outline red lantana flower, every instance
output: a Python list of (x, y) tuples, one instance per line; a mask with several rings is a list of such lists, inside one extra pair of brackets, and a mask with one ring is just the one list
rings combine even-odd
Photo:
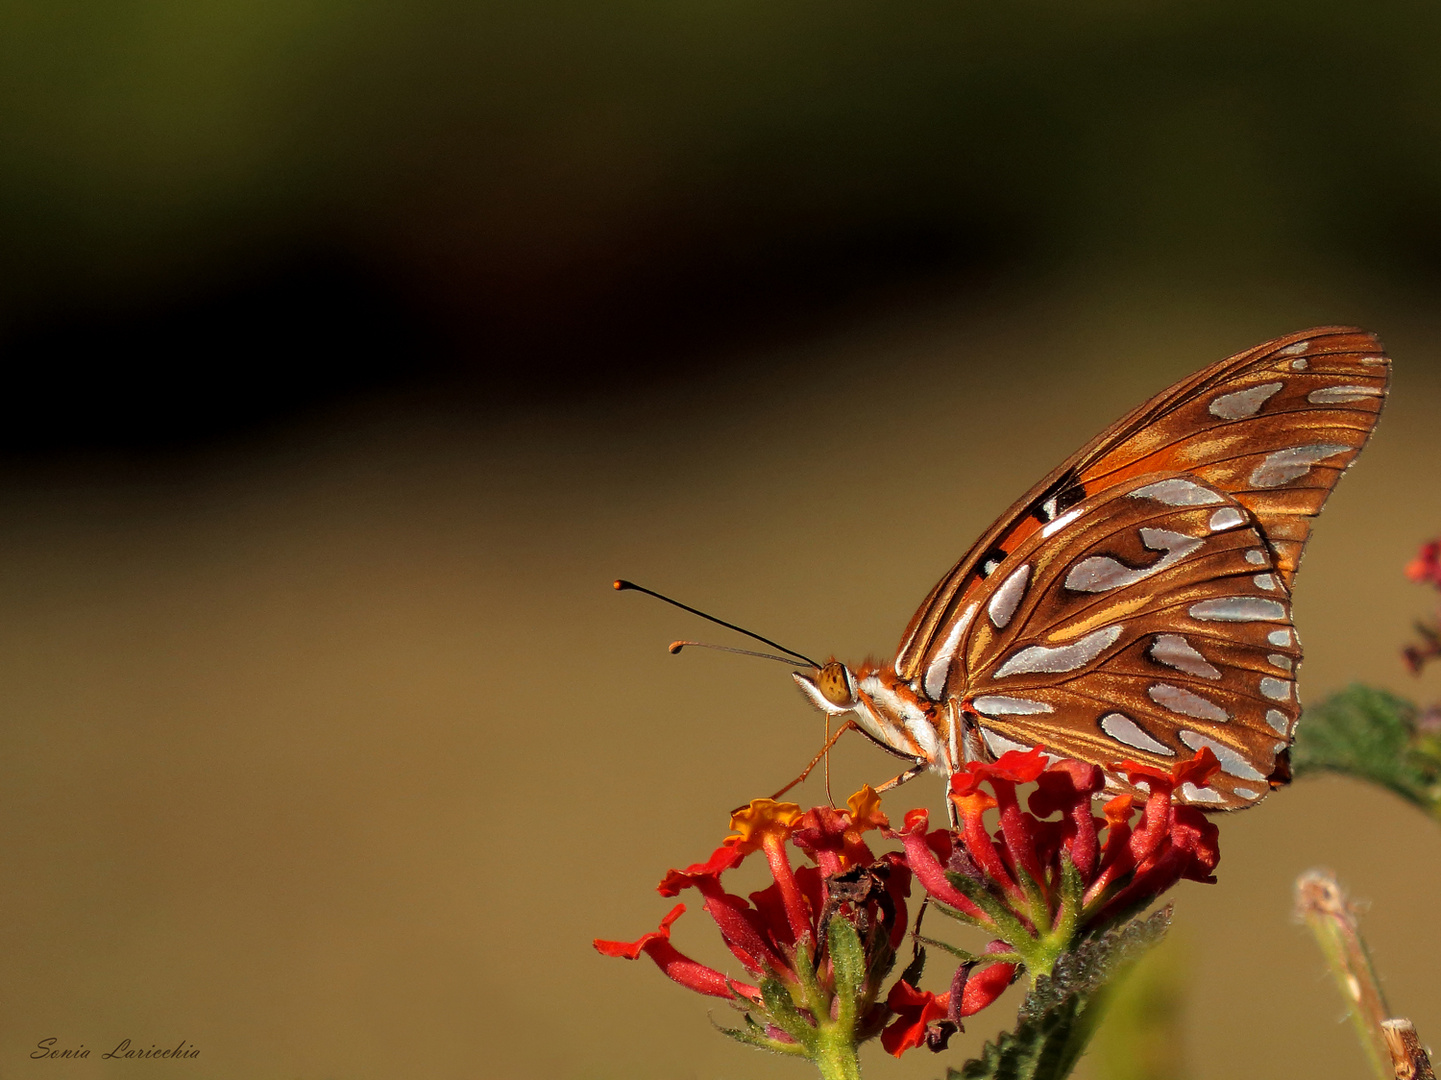
[[(1220, 766), (1209, 748), (1168, 771), (1127, 761), (1117, 766), (1133, 785), (1149, 792), (1138, 807), (1136, 798), (1125, 794), (1106, 802), (1102, 819), (1092, 816), (1092, 800), (1104, 787), (1104, 773), (1094, 765), (1068, 760), (1048, 764), (1040, 747), (1027, 752), (1010, 751), (993, 763), (974, 762), (952, 777), (950, 795), (959, 817), (959, 828), (930, 830), (926, 811), (911, 811), (896, 836), (904, 843), (906, 863), (941, 911), (995, 935), (984, 954), (975, 955), (931, 939), (921, 939), (957, 955), (964, 961), (948, 994), (932, 995), (905, 981), (891, 993), (892, 1008), (900, 1018), (887, 1034), (886, 1049), (898, 1054), (911, 1047), (945, 1040), (946, 1028), (994, 1001), (1024, 968), (1033, 977), (1049, 974), (1058, 957), (1084, 936), (1101, 931), (1142, 908), (1183, 878), (1209, 882), (1219, 859), (1218, 828), (1194, 807), (1174, 804), (1171, 794), (1187, 782), (1203, 787)], [(1035, 782), (1023, 810), (1017, 787)], [(984, 817), (994, 809), (998, 826), (993, 832)]]
[[(686, 908), (677, 904), (657, 929), (633, 942), (594, 941), (601, 954), (633, 959), (645, 953), (668, 977), (699, 993), (729, 999), (745, 1012), (746, 1027), (725, 1031), (742, 1041), (814, 1060), (878, 1035), (892, 1014), (880, 990), (906, 934), (911, 873), (897, 852), (876, 856), (865, 841), (865, 833), (890, 827), (875, 791), (866, 786), (849, 800), (846, 808), (817, 807), (803, 813), (797, 804), (758, 799), (731, 817), (732, 833), (705, 862), (667, 872), (657, 889), (668, 898), (692, 888), (699, 892), (727, 947), (752, 981), (736, 980), (679, 952), (670, 942), (670, 927)], [(765, 858), (773, 882), (745, 898), (725, 890), (721, 876), (757, 852)], [(790, 848), (801, 851), (807, 861), (795, 866)]]
[[(1403, 650), (1403, 658), (1413, 674), (1419, 674), (1427, 663), (1441, 655), (1441, 627), (1438, 623), (1439, 615), (1428, 621), (1417, 621), (1416, 629), (1422, 639), (1420, 644), (1407, 645)], [(1423, 545), (1416, 557), (1407, 566), (1405, 572), (1410, 579), (1418, 583), (1429, 584), (1441, 591), (1441, 540), (1432, 540)]]
[[(993, 963), (976, 970), (980, 962), (972, 960), (960, 965), (953, 976), (951, 988), (941, 995), (914, 988), (907, 972), (892, 988), (887, 1003), (897, 1018), (882, 1032), (882, 1046), (891, 1054), (898, 1057), (908, 1050), (924, 1045), (937, 1052), (945, 1048), (952, 1033), (963, 1029), (962, 1019), (980, 1011), (995, 1001), (1014, 981), (1018, 965), (1002, 962)], [(992, 942), (988, 949), (989, 953), (1010, 953), (1010, 948), (1005, 942)]]
[(1429, 584), (1441, 590), (1441, 539), (1433, 539), (1423, 545), (1417, 555), (1407, 566), (1405, 571), (1408, 578), (1417, 583)]

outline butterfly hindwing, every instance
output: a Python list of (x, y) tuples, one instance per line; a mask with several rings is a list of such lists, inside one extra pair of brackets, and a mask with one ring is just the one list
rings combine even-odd
[(1313, 518), (1343, 472), (1370, 436), (1385, 397), (1390, 364), (1375, 336), (1354, 328), (1330, 327), (1288, 335), (1215, 364), (1168, 389), (1117, 422), (1061, 465), (1001, 517), (932, 591), (907, 628), (893, 668), (902, 679), (922, 679), (944, 649), (948, 636), (988, 576), (1024, 542), (1042, 533), (1076, 504), (1136, 478), (1163, 473), (1184, 473), (1235, 499), (1248, 511), (1272, 555), (1275, 573), (1286, 588), (1290, 588)]
[(942, 692), (978, 725), (990, 757), (1015, 746), (1043, 745), (1052, 753), (1107, 764), (1129, 759), (1167, 767), (1207, 745), (1224, 766), (1211, 790), (1186, 794), (1218, 808), (1238, 808), (1263, 796), (1299, 714), (1293, 680), (1301, 652), (1291, 625), (1290, 594), (1255, 518), (1239, 500), (1184, 473), (1162, 473), (1124, 481), (1088, 498), (1019, 544), (971, 596), (942, 681), (939, 662), (933, 669), (930, 690)]

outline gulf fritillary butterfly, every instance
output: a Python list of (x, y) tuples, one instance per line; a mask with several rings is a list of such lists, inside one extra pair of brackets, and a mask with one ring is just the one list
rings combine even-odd
[(1208, 367), (1156, 396), (1097, 436), (1010, 507), (933, 589), (909, 623), (893, 661), (850, 667), (834, 659), (795, 679), (810, 700), (826, 713), (846, 717), (887, 750), (915, 762), (907, 777), (927, 769), (949, 775), (969, 761), (1033, 747), (1107, 767), (1109, 792), (1133, 790), (1108, 767), (1125, 758), (1165, 767), (1205, 746), (1214, 751), (1223, 769), (1207, 790), (1186, 785), (1180, 799), (1211, 809), (1241, 809), (1289, 780), (1288, 751), (1300, 713), (1294, 682), (1302, 651), (1291, 622), (1291, 588), (1313, 518), (1371, 434), (1388, 390), (1389, 360), (1375, 336), (1355, 328), (1326, 326), (1273, 340)]

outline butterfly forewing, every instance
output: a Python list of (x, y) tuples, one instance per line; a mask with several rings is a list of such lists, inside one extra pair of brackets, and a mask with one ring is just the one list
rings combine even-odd
[(1385, 396), (1390, 366), (1376, 337), (1358, 329), (1332, 327), (1288, 335), (1218, 363), (1173, 386), (1117, 422), (1055, 470), (1008, 511), (933, 590), (906, 630), (893, 669), (902, 679), (922, 679), (985, 581), (1025, 542), (1040, 535), (1082, 500), (1139, 477), (1176, 472), (1188, 474), (1235, 500), (1250, 513), (1271, 554), (1279, 581), (1289, 589), (1313, 518), (1340, 476), (1370, 436)]
[(1128, 479), (1084, 501), (1019, 544), (973, 594), (965, 629), (952, 641), (953, 654), (930, 657), (932, 670), (945, 666), (945, 692), (978, 727), (989, 757), (1017, 746), (1043, 745), (1055, 754), (1108, 764), (1130, 759), (1167, 767), (1205, 745), (1215, 751), (1224, 769), (1209, 791), (1187, 791), (1187, 799), (1225, 809), (1245, 805), (1263, 796), (1299, 714), (1293, 678), (1301, 654), (1291, 625), (1290, 596), (1256, 520), (1238, 500), (1183, 473)]
[(1081, 470), (1087, 491), (1132, 476), (1172, 469), (1184, 470), (1235, 497), (1255, 515), (1274, 551), (1283, 580), (1291, 584), (1311, 524), (1341, 474), (1368, 440), (1385, 396), (1389, 366), (1370, 334), (1312, 332), (1302, 340), (1251, 351), (1248, 359), (1193, 388), (1134, 435), (1119, 442)]

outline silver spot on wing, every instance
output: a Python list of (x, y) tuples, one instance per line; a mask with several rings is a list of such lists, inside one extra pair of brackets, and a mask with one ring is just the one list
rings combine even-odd
[(1304, 371), (1308, 370), (1309, 365), (1307, 360), (1303, 358), (1292, 361), (1291, 368), (1294, 371)]
[(1184, 636), (1177, 634), (1161, 634), (1156, 637), (1149, 650), (1149, 655), (1157, 662), (1188, 674), (1208, 679), (1218, 680), (1222, 678), (1222, 673), (1207, 661), (1201, 653), (1190, 644)]
[(1268, 662), (1277, 667), (1288, 672), (1292, 671), (1294, 666), (1292, 659), (1284, 654), (1270, 654), (1268, 657)]
[(983, 695), (972, 700), (971, 705), (979, 713), (992, 716), (1045, 714), (1054, 712), (1053, 707), (1047, 703), (1030, 699), (1003, 695)]
[(1198, 788), (1194, 783), (1185, 782), (1180, 789), (1181, 796), (1186, 802), (1197, 803), (1220, 803), (1224, 801), (1224, 796), (1220, 792), (1207, 788)]
[(1184, 728), (1179, 733), (1180, 740), (1194, 750), (1209, 748), (1216, 756), (1223, 772), (1240, 779), (1264, 780), (1265, 776), (1234, 749), (1202, 734)]
[(1278, 587), (1278, 583), (1277, 578), (1272, 574), (1266, 573), (1264, 574), (1258, 574), (1253, 577), (1254, 584), (1259, 588), (1269, 591), (1275, 591)]
[(1274, 646), (1285, 647), (1292, 644), (1292, 630), (1283, 628), (1269, 632), (1267, 638), (1268, 642)]
[(1201, 621), (1241, 622), (1258, 621), (1281, 621), (1287, 618), (1286, 606), (1279, 601), (1265, 598), (1238, 596), (1232, 596), (1201, 601), (1191, 605), (1187, 610), (1191, 618)]
[(1208, 411), (1216, 417), (1227, 420), (1237, 420), (1255, 416), (1266, 402), (1283, 388), (1283, 382), (1272, 382), (1219, 396), (1210, 403)]
[(1289, 733), (1290, 722), (1288, 717), (1280, 711), (1275, 709), (1270, 709), (1266, 715), (1266, 721), (1278, 734), (1285, 735)]
[(1232, 718), (1221, 706), (1192, 692), (1170, 684), (1158, 683), (1148, 688), (1148, 695), (1155, 703), (1176, 714), (1217, 722), (1226, 722)]
[(1156, 740), (1129, 718), (1120, 713), (1111, 713), (1101, 719), (1099, 725), (1108, 736), (1134, 749), (1169, 756), (1175, 756), (1175, 750)]
[(1031, 564), (1025, 564), (1012, 572), (997, 589), (988, 604), (988, 614), (991, 622), (998, 629), (1004, 628), (1014, 615), (1023, 597), (1028, 584), (1031, 572)]
[(1277, 355), (1282, 356), (1295, 356), (1306, 352), (1309, 347), (1309, 340), (1304, 340), (1278, 350)]
[(1179, 560), (1197, 549), (1205, 540), (1169, 530), (1154, 528), (1140, 528), (1139, 533), (1143, 543), (1150, 550), (1168, 552), (1161, 562), (1169, 564)]
[(1245, 787), (1237, 786), (1232, 789), (1235, 794), (1243, 798), (1252, 800), (1260, 798), (1261, 793)]
[(1245, 559), (1249, 564), (1259, 566), (1266, 565), (1267, 561), (1266, 555), (1260, 549), (1250, 549), (1245, 554)]
[(1032, 747), (1026, 745), (1007, 738), (985, 728), (981, 730), (982, 737), (994, 755), (997, 759), (1007, 751), (1016, 750), (1024, 752), (1030, 751)]
[(1267, 676), (1260, 679), (1260, 689), (1263, 695), (1273, 700), (1280, 701), (1290, 701), (1292, 692), (1292, 683), (1288, 680), (1279, 679)]
[(1068, 526), (1083, 513), (1084, 508), (1078, 507), (1068, 511), (1044, 526), (1041, 531), (1042, 538), (1047, 539)]
[(1370, 398), (1381, 398), (1384, 392), (1378, 388), (1354, 385), (1345, 385), (1317, 389), (1308, 394), (1307, 401), (1313, 404), (1342, 404)]
[(1129, 494), (1130, 498), (1150, 498), (1169, 506), (1194, 506), (1214, 504), (1223, 501), (1223, 497), (1217, 493), (1192, 481), (1177, 477), (1172, 477), (1135, 489)]
[(1096, 593), (1133, 585), (1156, 573), (1168, 568), (1188, 556), (1204, 543), (1203, 539), (1163, 529), (1141, 528), (1139, 533), (1143, 543), (1149, 550), (1166, 552), (1164, 556), (1151, 566), (1134, 569), (1110, 556), (1089, 556), (1070, 568), (1063, 585), (1072, 591)]
[(1236, 507), (1224, 507), (1214, 512), (1209, 519), (1208, 526), (1213, 533), (1233, 528), (1244, 523), (1246, 518)]
[(1268, 488), (1280, 486), (1306, 474), (1315, 465), (1326, 459), (1350, 451), (1351, 447), (1341, 444), (1322, 443), (1288, 448), (1270, 453), (1251, 472), (1249, 481), (1255, 488)]
[(923, 683), (924, 691), (931, 700), (938, 701), (944, 691), (946, 679), (963, 635), (975, 614), (979, 604), (972, 603), (957, 618), (947, 635), (938, 654), (927, 668)]
[(1123, 625), (1112, 625), (1092, 632), (1065, 646), (1051, 647), (1036, 645), (1023, 648), (1014, 653), (995, 673), (994, 678), (1001, 678), (1024, 673), (1059, 673), (1073, 671), (1091, 662), (1114, 643), (1123, 631)]

